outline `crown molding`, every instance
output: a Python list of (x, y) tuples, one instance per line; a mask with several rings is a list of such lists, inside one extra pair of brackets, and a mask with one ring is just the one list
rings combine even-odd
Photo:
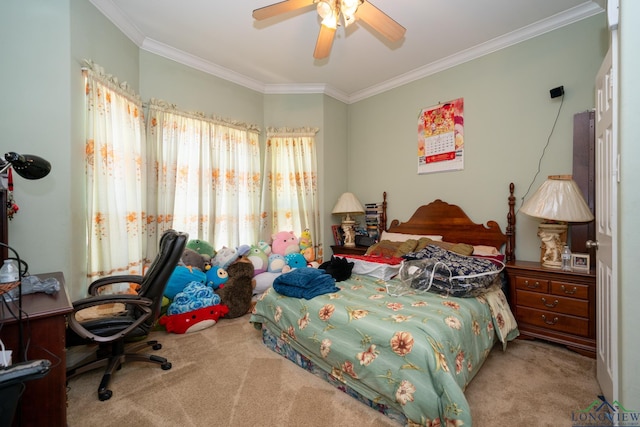
[(401, 75), (381, 83), (351, 94), (348, 103), (354, 103), (367, 98), (412, 82), (500, 50), (574, 23), (605, 11), (595, 3), (585, 3), (564, 12), (491, 40)]
[(130, 22), (110, 0), (90, 0), (90, 2), (139, 47), (144, 50), (250, 89), (266, 94), (325, 94), (347, 104), (351, 104), (426, 77), (497, 51), (604, 12), (604, 9), (594, 2), (587, 2), (566, 11), (458, 53), (351, 94), (347, 94), (325, 84), (266, 84), (236, 72), (182, 51), (144, 36), (138, 28)]

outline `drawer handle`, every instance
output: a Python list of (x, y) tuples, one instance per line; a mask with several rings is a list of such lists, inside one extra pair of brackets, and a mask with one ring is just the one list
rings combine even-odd
[(558, 317), (554, 317), (552, 321), (547, 320), (546, 316), (543, 314), (541, 317), (544, 322), (549, 325), (555, 325), (558, 321), (559, 320)]
[(540, 284), (537, 280), (532, 286), (529, 282), (529, 280), (525, 280), (525, 286), (530, 289), (535, 289), (540, 287)]
[(556, 298), (553, 303), (547, 303), (546, 299), (543, 297), (541, 299), (543, 303), (546, 307), (553, 308), (557, 306), (559, 302)]
[(564, 285), (561, 285), (561, 290), (566, 294), (575, 294), (577, 291), (577, 287), (574, 286), (572, 290), (566, 289)]

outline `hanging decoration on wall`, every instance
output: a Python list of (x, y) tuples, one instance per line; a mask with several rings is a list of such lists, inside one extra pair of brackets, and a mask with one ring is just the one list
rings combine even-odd
[(464, 123), (463, 112), (463, 97), (421, 110), (418, 119), (418, 174), (460, 170), (464, 170), (464, 146), (463, 127)]
[(13, 182), (12, 169), (8, 169), (7, 174), (7, 200), (6, 204), (7, 212), (7, 217), (9, 220), (13, 219), (14, 214), (18, 212), (19, 208), (14, 199), (13, 194)]

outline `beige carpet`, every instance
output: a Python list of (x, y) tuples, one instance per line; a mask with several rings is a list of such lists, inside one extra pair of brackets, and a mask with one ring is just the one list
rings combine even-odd
[[(157, 332), (153, 337), (162, 342), (163, 348), (156, 353), (171, 360), (173, 368), (165, 372), (155, 365), (133, 362), (116, 373), (111, 382), (112, 399), (102, 402), (98, 400), (96, 391), (102, 374), (98, 370), (70, 380), (68, 386), (68, 423), (69, 427), (110, 426), (266, 426), (398, 426), (398, 424), (345, 394), (272, 352), (262, 344), (259, 332), (248, 322), (249, 316), (236, 319), (224, 319), (212, 327), (196, 333), (180, 335)], [(554, 345), (536, 341), (515, 340), (504, 352), (496, 346), (466, 392), (476, 427), (525, 426), (571, 426), (571, 411), (585, 408), (596, 398), (599, 391), (595, 377), (595, 361)]]

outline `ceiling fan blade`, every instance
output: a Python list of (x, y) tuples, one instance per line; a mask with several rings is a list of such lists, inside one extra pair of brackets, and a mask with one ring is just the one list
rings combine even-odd
[(305, 7), (314, 4), (314, 0), (287, 0), (267, 6), (260, 8), (254, 10), (252, 15), (254, 19), (261, 20), (273, 17), (278, 15)]
[(406, 29), (375, 6), (366, 0), (357, 8), (356, 17), (362, 20), (391, 41), (398, 41), (404, 36)]
[(331, 50), (332, 45), (335, 35), (336, 29), (322, 25), (318, 36), (316, 45), (314, 53), (314, 58), (318, 59), (322, 59), (328, 56)]

